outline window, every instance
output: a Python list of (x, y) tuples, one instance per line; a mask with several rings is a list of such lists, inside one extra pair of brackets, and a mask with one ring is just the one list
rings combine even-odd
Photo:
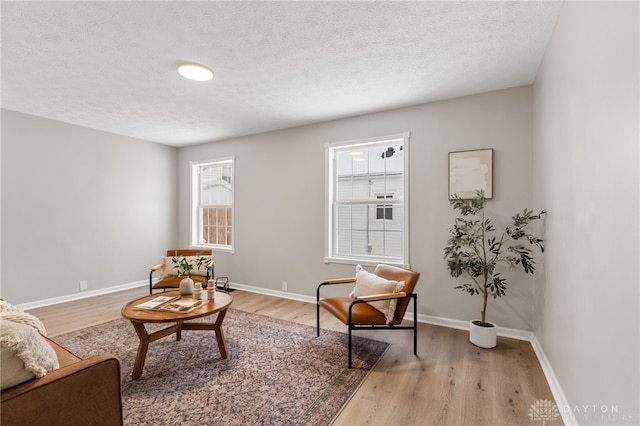
[[(376, 210), (376, 220), (382, 220), (386, 219), (391, 220), (393, 219), (393, 206), (386, 204), (382, 205), (378, 204)], [(386, 199), (393, 198), (393, 195), (376, 195), (377, 199)]]
[(233, 183), (233, 157), (203, 162), (192, 163), (192, 246), (200, 246), (216, 250), (233, 251), (233, 202), (234, 198)]
[(327, 144), (326, 149), (327, 181), (326, 234), (326, 262), (355, 263), (374, 264), (380, 262), (408, 264), (408, 186), (407, 182), (409, 133), (371, 139)]

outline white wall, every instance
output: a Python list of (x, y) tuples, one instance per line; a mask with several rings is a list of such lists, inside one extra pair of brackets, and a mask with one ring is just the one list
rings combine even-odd
[(86, 280), (90, 291), (147, 280), (149, 268), (159, 260), (165, 250), (176, 245), (176, 148), (151, 143), (6, 110), (2, 110), (2, 252), (1, 297), (12, 303), (18, 304), (71, 295), (79, 292), (79, 281)]
[[(580, 424), (640, 424), (639, 279), (639, 90), (639, 8), (637, 2), (569, 2), (564, 5), (534, 86), (534, 160), (535, 204), (549, 209), (546, 233), (548, 240), (544, 271), (538, 278), (535, 302), (535, 332), (560, 382), (570, 406)], [(603, 408), (611, 411), (614, 405), (619, 410), (611, 417), (601, 415)]]
[[(448, 275), (443, 257), (443, 251), (454, 216), (447, 199), (447, 164), (449, 151), (484, 148), (495, 148), (495, 198), (490, 204), (490, 209), (508, 219), (516, 212), (530, 206), (532, 201), (532, 108), (531, 87), (527, 86), (285, 130), (179, 149), (178, 160), (179, 200), (179, 234), (181, 246), (189, 245), (189, 162), (236, 155), (235, 184), (236, 254), (216, 253), (216, 275), (229, 276), (233, 282), (274, 290), (281, 290), (281, 282), (286, 281), (290, 292), (315, 297), (316, 285), (325, 278), (354, 275), (353, 265), (324, 264), (324, 222), (325, 190), (324, 143), (394, 134), (410, 130), (410, 264), (423, 274), (418, 287), (419, 313), (463, 320), (477, 318), (480, 311), (480, 300), (452, 288), (458, 283)], [(517, 276), (506, 300), (490, 301), (489, 318), (502, 326), (531, 330), (533, 289), (530, 277)]]

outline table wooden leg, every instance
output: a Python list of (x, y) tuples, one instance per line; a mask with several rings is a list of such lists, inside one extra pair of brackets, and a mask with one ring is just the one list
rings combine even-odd
[(227, 350), (225, 342), (224, 335), (222, 328), (222, 323), (226, 315), (226, 310), (218, 312), (217, 320), (213, 323), (191, 322), (184, 322), (181, 327), (182, 330), (213, 330), (215, 333), (217, 342), (222, 359), (227, 359)]
[(220, 353), (222, 358), (225, 359), (227, 358), (227, 352), (226, 345), (223, 332), (221, 327), (222, 323), (227, 311), (223, 310), (223, 311), (219, 312), (216, 321), (214, 325), (214, 329)]
[(139, 344), (132, 372), (132, 379), (138, 379), (142, 374), (148, 349), (150, 343), (175, 333), (177, 341), (181, 340), (181, 334), (182, 330), (214, 330), (221, 357), (225, 359), (228, 357), (226, 345), (222, 328), (222, 324), (227, 312), (225, 308), (224, 310), (219, 311), (215, 323), (188, 322), (178, 321), (176, 324), (149, 334), (143, 322), (131, 321), (132, 324), (139, 338)]
[(145, 361), (149, 343), (149, 335), (143, 323), (132, 322), (135, 330), (140, 340), (134, 365), (132, 373), (132, 379), (137, 379), (141, 376), (143, 369)]
[(141, 376), (144, 366), (149, 343), (177, 332), (178, 336), (181, 329), (181, 324), (179, 323), (149, 334), (144, 325), (144, 323), (136, 322), (131, 321), (140, 341), (132, 373), (132, 378), (136, 379)]

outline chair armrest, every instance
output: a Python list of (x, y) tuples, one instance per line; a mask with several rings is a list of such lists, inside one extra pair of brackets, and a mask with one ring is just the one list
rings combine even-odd
[(344, 278), (330, 279), (323, 282), (318, 285), (316, 292), (316, 301), (317, 303), (320, 299), (320, 290), (322, 286), (329, 285), (352, 283), (356, 281), (356, 277), (347, 277), (349, 278)]
[(367, 302), (372, 301), (403, 298), (407, 296), (407, 293), (403, 292), (399, 292), (395, 293), (389, 293), (373, 295), (365, 296), (361, 296), (354, 299)]
[(356, 281), (356, 277), (350, 277), (346, 278), (341, 278), (325, 280), (322, 284), (337, 284), (352, 283)]
[(154, 272), (164, 267), (163, 262), (152, 267), (151, 267), (149, 275), (149, 294), (152, 294), (153, 292), (153, 276)]

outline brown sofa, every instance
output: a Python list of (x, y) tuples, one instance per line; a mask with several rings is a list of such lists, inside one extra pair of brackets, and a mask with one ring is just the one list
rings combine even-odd
[(0, 421), (3, 426), (16, 425), (62, 425), (66, 426), (79, 425), (123, 425), (120, 377), (120, 365), (118, 359), (109, 354), (96, 355), (86, 359), (82, 359), (58, 344), (45, 337), (56, 353), (60, 367), (40, 377), (1, 391)]

